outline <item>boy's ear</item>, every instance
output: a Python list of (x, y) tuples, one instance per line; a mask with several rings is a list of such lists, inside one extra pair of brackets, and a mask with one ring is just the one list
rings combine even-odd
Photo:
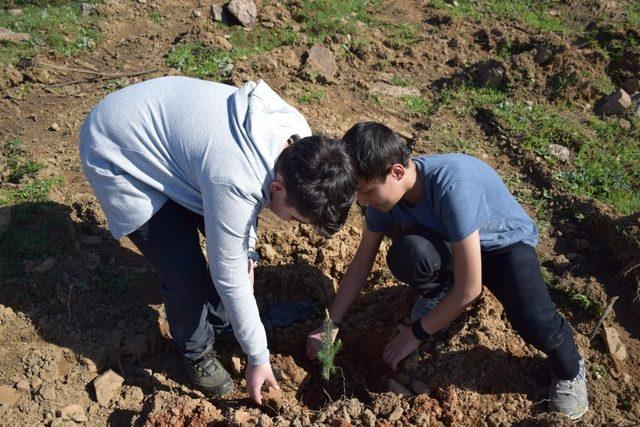
[(396, 164), (392, 165), (389, 171), (389, 173), (393, 179), (399, 180), (403, 178), (405, 173), (406, 173), (406, 169), (403, 165), (399, 164)]
[(278, 192), (285, 190), (285, 188), (284, 184), (280, 179), (276, 178), (276, 179), (272, 181), (269, 187), (271, 192), (277, 193)]

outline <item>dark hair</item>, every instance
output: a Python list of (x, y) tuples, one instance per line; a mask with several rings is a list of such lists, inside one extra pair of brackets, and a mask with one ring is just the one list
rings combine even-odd
[(401, 164), (406, 167), (409, 165), (409, 151), (405, 146), (403, 140), (390, 128), (382, 124), (374, 122), (362, 122), (355, 125), (345, 133), (342, 140), (350, 157), (357, 176), (367, 181), (384, 179), (389, 172), (389, 168), (395, 164)]
[(343, 144), (336, 140), (320, 135), (315, 135), (298, 140), (284, 149), (276, 162), (276, 171), (282, 175), (287, 192), (286, 203), (293, 207), (302, 215), (310, 219), (311, 223), (320, 234), (327, 237), (337, 232), (346, 221), (350, 207), (354, 200), (356, 183), (351, 162)]

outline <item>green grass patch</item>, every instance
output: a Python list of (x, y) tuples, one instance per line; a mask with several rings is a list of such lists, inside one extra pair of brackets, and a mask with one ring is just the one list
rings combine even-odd
[(626, 23), (629, 28), (636, 28), (636, 29), (640, 28), (640, 2), (634, 1), (627, 6), (625, 13), (626, 17)]
[(587, 295), (565, 286), (560, 285), (558, 281), (546, 267), (541, 266), (541, 270), (543, 278), (548, 287), (553, 291), (558, 293), (568, 300), (570, 304), (594, 317), (599, 317), (604, 311), (602, 305), (588, 296)]
[(30, 201), (44, 201), (48, 199), (49, 192), (53, 186), (61, 183), (61, 178), (45, 179), (39, 179), (37, 176), (38, 171), (43, 167), (42, 163), (34, 161), (28, 157), (21, 147), (21, 141), (18, 139), (12, 139), (4, 143), (0, 151), (0, 164), (2, 172), (0, 176), (0, 206), (13, 204)]
[(424, 118), (433, 112), (433, 106), (431, 102), (425, 98), (417, 95), (404, 95), (402, 99), (408, 111), (412, 116), (420, 118)]
[(373, 23), (372, 13), (378, 10), (380, 6), (380, 0), (303, 0), (296, 3), (293, 15), (294, 19), (303, 24), (304, 30), (311, 42), (322, 42), (328, 37), (338, 34), (357, 36), (360, 32), (360, 25)]
[(149, 13), (149, 19), (153, 22), (157, 24), (160, 24), (163, 20), (163, 18), (160, 12), (156, 10)]
[(302, 95), (298, 98), (299, 103), (304, 104), (308, 104), (320, 102), (324, 98), (326, 94), (324, 90), (319, 89), (317, 90), (305, 90)]
[(50, 51), (67, 56), (93, 48), (99, 39), (99, 33), (95, 26), (96, 18), (92, 16), (82, 16), (80, 2), (46, 2), (30, 2), (22, 7), (22, 14), (15, 16), (10, 15), (5, 12), (0, 12), (0, 27), (4, 27), (16, 32), (22, 32), (30, 34), (31, 40), (27, 42), (16, 43), (0, 42), (0, 63), (9, 63), (14, 64), (24, 57), (32, 57), (40, 50)]
[(389, 80), (389, 84), (390, 84), (394, 86), (405, 87), (409, 87), (411, 83), (408, 79), (403, 76), (396, 74)]
[[(554, 107), (535, 104), (531, 105), (511, 99), (505, 92), (492, 89), (463, 86), (444, 90), (434, 102), (429, 114), (433, 114), (443, 108), (452, 109), (460, 116), (474, 116), (479, 109), (484, 109), (490, 113), (510, 140), (516, 142), (559, 169), (556, 175), (558, 185), (576, 194), (595, 198), (611, 206), (621, 214), (627, 215), (640, 210), (640, 143), (640, 118), (631, 116), (631, 130), (623, 129), (616, 118), (601, 119), (591, 115), (586, 122), (576, 122), (566, 118), (573, 114), (569, 106)], [(549, 150), (549, 144), (562, 145), (572, 150), (574, 156), (568, 164), (560, 166)]]
[(494, 15), (500, 18), (512, 19), (520, 22), (532, 28), (543, 31), (559, 32), (564, 33), (572, 31), (572, 28), (559, 17), (549, 15), (549, 11), (556, 3), (549, 0), (488, 0), (483, 2), (479, 2), (475, 0), (458, 0), (458, 6), (455, 6), (443, 0), (428, 0), (427, 4), (446, 11), (457, 19), (472, 19), (478, 21), (489, 15)]
[(167, 65), (177, 69), (182, 73), (198, 77), (206, 77), (216, 79), (225, 77), (227, 64), (236, 59), (270, 51), (280, 46), (291, 45), (297, 41), (298, 36), (291, 28), (273, 29), (258, 27), (248, 32), (240, 27), (233, 27), (228, 29), (232, 49), (228, 51), (208, 48), (197, 42), (188, 42), (177, 45), (169, 52), (166, 61)]
[(404, 23), (400, 24), (385, 24), (387, 39), (384, 43), (389, 47), (395, 49), (403, 49), (418, 42), (419, 41), (419, 37), (418, 33), (420, 28), (420, 24), (413, 24)]

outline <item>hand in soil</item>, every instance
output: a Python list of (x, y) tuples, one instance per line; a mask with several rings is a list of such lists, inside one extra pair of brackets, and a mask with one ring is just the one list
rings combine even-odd
[[(322, 347), (322, 340), (324, 331), (322, 327), (318, 327), (310, 332), (307, 336), (306, 344), (305, 348), (307, 356), (312, 359), (316, 358), (317, 353)], [(340, 328), (334, 327), (332, 341), (334, 343)]]
[(397, 365), (405, 358), (418, 348), (420, 341), (415, 338), (410, 328), (400, 324), (397, 328), (398, 334), (393, 338), (391, 342), (386, 345), (383, 352), (383, 359), (393, 370), (397, 370)]
[(249, 395), (257, 404), (262, 405), (262, 397), (261, 393), (262, 387), (266, 382), (268, 386), (274, 389), (280, 389), (275, 378), (270, 364), (266, 364), (255, 366), (248, 364), (246, 375), (247, 389)]

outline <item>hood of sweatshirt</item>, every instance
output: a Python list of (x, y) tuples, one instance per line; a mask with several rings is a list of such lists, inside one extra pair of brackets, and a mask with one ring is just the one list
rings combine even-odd
[(264, 208), (270, 203), (270, 193), (269, 186), (275, 178), (275, 163), (289, 137), (295, 134), (303, 138), (311, 135), (311, 130), (306, 120), (300, 112), (286, 102), (263, 81), (249, 82), (240, 87), (229, 99), (229, 112), (231, 128), (238, 143), (246, 158), (250, 171), (262, 185), (260, 202)]

